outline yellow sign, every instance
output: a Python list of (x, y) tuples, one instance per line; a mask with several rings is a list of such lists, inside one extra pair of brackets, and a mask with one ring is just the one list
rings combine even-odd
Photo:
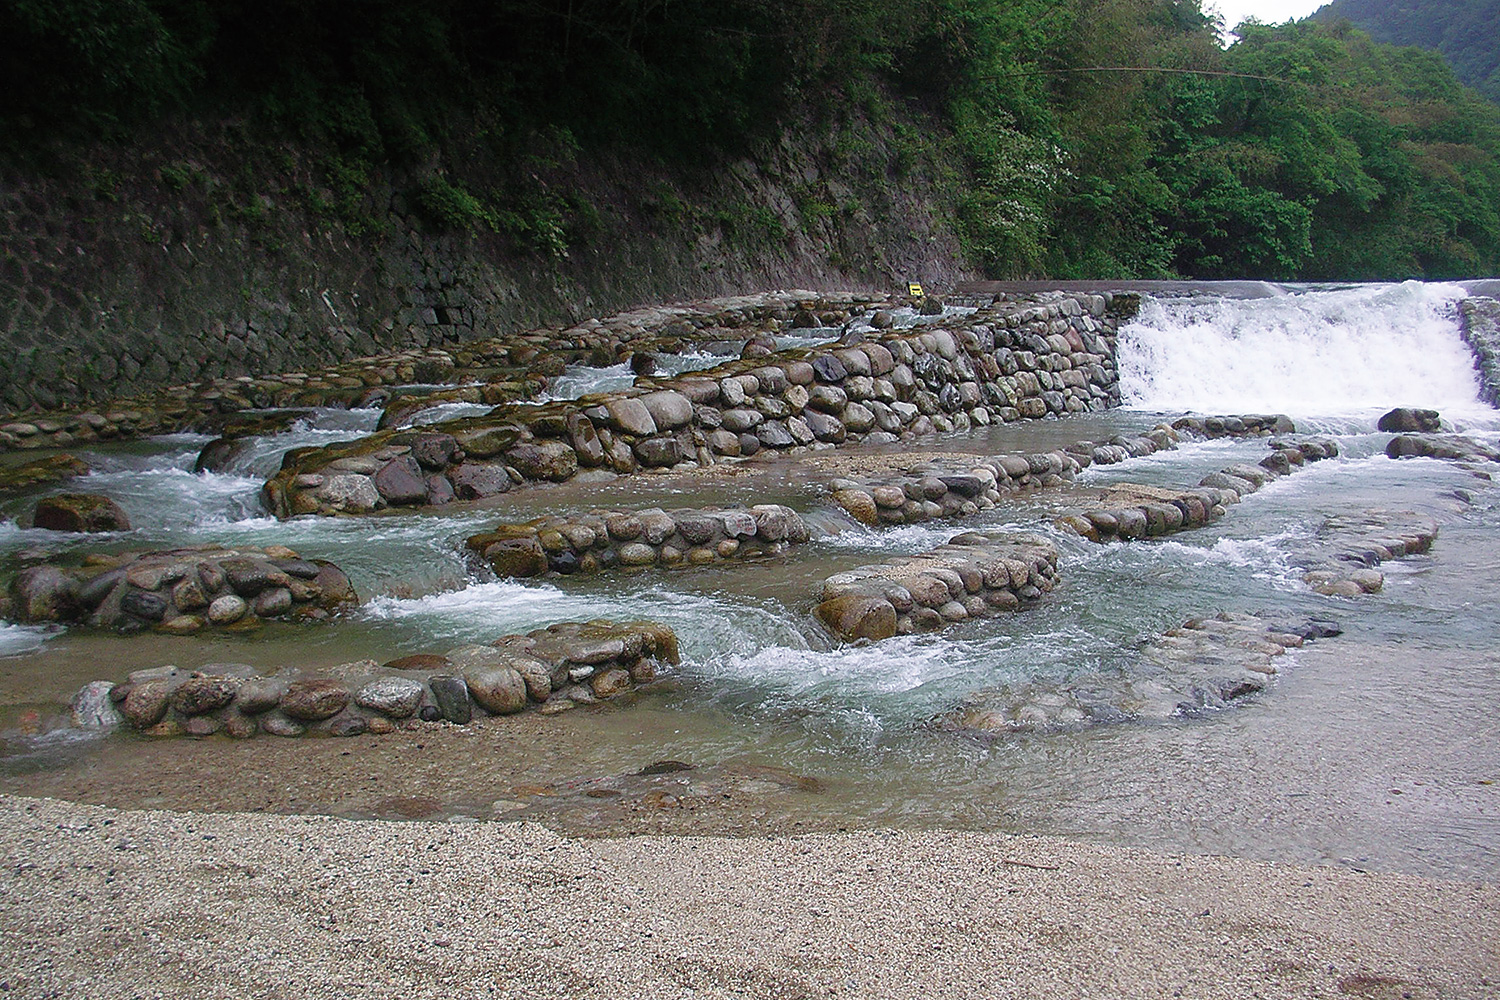
[(925, 294), (921, 284), (917, 282), (910, 282), (908, 286), (909, 295), (914, 298), (923, 298)]

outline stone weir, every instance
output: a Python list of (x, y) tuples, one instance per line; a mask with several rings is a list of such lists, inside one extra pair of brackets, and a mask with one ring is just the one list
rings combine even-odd
[(1456, 434), (1404, 433), (1392, 438), (1385, 448), (1386, 455), (1393, 459), (1424, 457), (1453, 461), (1463, 464), (1474, 465), (1481, 462), (1500, 462), (1500, 451), (1471, 437)]
[[(370, 355), (315, 371), (218, 378), (164, 388), (92, 408), (20, 414), (0, 419), (0, 451), (71, 447), (76, 444), (208, 428), (218, 415), (249, 410), (317, 406), (382, 406), (402, 396), (393, 390), (413, 384), (480, 383), (463, 390), (432, 394), (435, 402), (447, 399), (496, 404), (533, 397), (569, 363), (608, 365), (629, 359), (640, 343), (661, 351), (706, 341), (746, 339), (746, 330), (775, 329), (786, 323), (808, 327), (845, 324), (856, 312), (868, 313), (894, 305), (886, 296), (857, 293), (827, 293), (793, 290), (637, 309), (564, 327), (547, 327), (516, 331), (455, 346), (421, 348)], [(237, 363), (265, 356), (254, 331), (227, 332), (210, 346), (220, 362)], [(332, 337), (346, 337), (345, 331), (332, 329)]]
[(1095, 542), (1157, 537), (1202, 526), (1222, 517), (1227, 507), (1272, 481), (1310, 462), (1338, 455), (1337, 443), (1329, 439), (1309, 439), (1297, 441), (1273, 439), (1270, 443), (1273, 452), (1257, 465), (1234, 465), (1203, 477), (1197, 490), (1177, 490), (1127, 483), (1117, 484), (1103, 489), (1108, 504), (1058, 518), (1058, 525)]
[(1409, 511), (1396, 512), (1376, 510), (1328, 518), (1320, 527), (1314, 539), (1294, 551), (1290, 563), (1304, 571), (1303, 580), (1314, 590), (1324, 595), (1353, 597), (1381, 591), (1384, 581), (1383, 573), (1375, 568), (1387, 560), (1428, 552), (1438, 533), (1438, 524), (1429, 517)]
[(468, 538), (467, 544), (499, 577), (532, 577), (549, 571), (564, 574), (597, 572), (602, 570), (707, 565), (726, 560), (743, 560), (783, 554), (790, 545), (808, 542), (811, 533), (800, 515), (785, 506), (769, 504), (740, 509), (596, 511), (587, 514), (543, 517), (520, 524), (501, 524), (492, 530)]
[(0, 616), (28, 623), (83, 623), (96, 627), (135, 632), (150, 627), (170, 633), (189, 634), (208, 628), (246, 629), (265, 619), (320, 620), (358, 603), (347, 576), (335, 565), (323, 560), (305, 560), (288, 547), (274, 546), (259, 549), (205, 546), (162, 551), (88, 555), (78, 567), (42, 565), (24, 569), (14, 578)]
[(1129, 721), (1160, 721), (1222, 709), (1237, 700), (1265, 689), (1279, 671), (1278, 658), (1314, 639), (1340, 635), (1341, 629), (1327, 621), (1222, 613), (1217, 616), (1190, 620), (1143, 644), (1128, 669), (1069, 671), (1065, 678), (1036, 677), (970, 694), (959, 707), (933, 721), (936, 728), (988, 736), (1081, 728), (1099, 724)]
[(1051, 452), (976, 458), (954, 455), (920, 463), (895, 475), (833, 481), (830, 500), (856, 520), (869, 526), (906, 524), (966, 516), (995, 507), (1004, 494), (1060, 485), (1091, 465), (1109, 465), (1171, 449), (1186, 436), (1205, 438), (1263, 436), (1274, 428), (1290, 432), (1295, 428), (1285, 415), (1248, 415), (1240, 417), (1183, 418), (1173, 425), (1162, 424), (1142, 436), (1118, 435), (1106, 441), (1080, 441)]
[(1031, 534), (970, 532), (956, 536), (934, 550), (836, 574), (826, 579), (813, 614), (835, 637), (845, 641), (886, 639), (899, 634), (936, 630), (971, 619), (1014, 610), (1033, 603), (1052, 590), (1057, 579), (1057, 550), (1048, 540)]
[(384, 431), (357, 441), (291, 453), (263, 491), (264, 504), (276, 515), (363, 513), (387, 507), (444, 504), (468, 482), (476, 495), (503, 491), (513, 484), (567, 480), (588, 468), (620, 474), (706, 465), (767, 450), (784, 451), (857, 442), (883, 443), (993, 423), (1103, 409), (1119, 401), (1113, 348), (1118, 319), (1137, 304), (1136, 298), (1083, 295), (996, 307), (967, 316), (954, 330), (854, 332), (853, 342), (745, 358), (667, 380), (639, 379), (633, 389), (536, 406), (505, 405), (482, 417), (455, 420), (416, 431)]
[(424, 722), (470, 723), (477, 715), (510, 715), (532, 707), (549, 714), (618, 697), (654, 679), (659, 667), (679, 662), (676, 636), (669, 627), (650, 622), (622, 623), (599, 620), (586, 623), (563, 623), (522, 635), (507, 635), (489, 644), (462, 646), (442, 655), (411, 655), (382, 666), (373, 660), (357, 661), (319, 672), (286, 671), (267, 677), (242, 664), (210, 664), (191, 671), (168, 666), (133, 672), (124, 683), (97, 681), (85, 686), (71, 702), (74, 724), (103, 730), (125, 725), (154, 736), (225, 734), (244, 739), (260, 733), (285, 737), (309, 735), (346, 736), (384, 732)]

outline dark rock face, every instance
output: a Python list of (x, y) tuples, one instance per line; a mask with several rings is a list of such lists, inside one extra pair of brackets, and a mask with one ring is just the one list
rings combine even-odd
[(93, 494), (63, 494), (38, 501), (33, 520), (34, 527), (67, 532), (93, 533), (131, 530), (130, 520), (116, 502), (105, 496)]
[(1399, 433), (1409, 432), (1428, 433), (1440, 430), (1440, 419), (1438, 411), (1429, 409), (1403, 408), (1396, 408), (1381, 416), (1377, 426), (1379, 431)]

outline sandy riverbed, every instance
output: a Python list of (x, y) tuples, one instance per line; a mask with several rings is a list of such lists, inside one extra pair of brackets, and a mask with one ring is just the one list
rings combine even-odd
[(955, 832), (819, 834), (787, 837), (571, 839), (534, 824), (351, 821), (327, 817), (127, 811), (8, 796), (0, 798), (0, 989), (20, 997), (572, 997), (1162, 997), (1485, 997), (1500, 989), (1500, 887), (1205, 857), (1176, 857), (1041, 838)]

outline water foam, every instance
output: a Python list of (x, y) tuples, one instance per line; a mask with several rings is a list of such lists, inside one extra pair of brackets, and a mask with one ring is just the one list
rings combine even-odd
[(1144, 301), (1139, 316), (1120, 333), (1119, 354), (1122, 395), (1128, 407), (1173, 412), (1233, 413), (1274, 411), (1300, 416), (1375, 414), (1396, 405), (1432, 407), (1447, 414), (1494, 414), (1478, 400), (1478, 383), (1472, 355), (1460, 336), (1454, 304), (1466, 294), (1459, 285), (1408, 282), (1397, 285), (1366, 285), (1334, 290), (1310, 290), (1273, 298), (1251, 300), (1202, 298)]

